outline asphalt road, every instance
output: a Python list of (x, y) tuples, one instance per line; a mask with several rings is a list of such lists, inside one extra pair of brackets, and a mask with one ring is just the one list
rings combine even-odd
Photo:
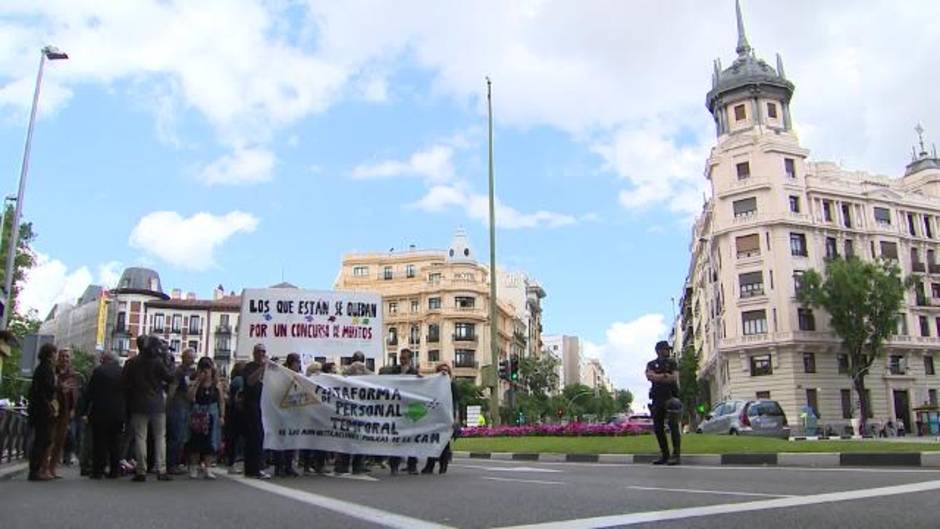
[(69, 473), (64, 480), (45, 483), (28, 482), (22, 477), (0, 483), (0, 525), (5, 529), (59, 528), (158, 528), (181, 529), (190, 527), (261, 528), (361, 528), (390, 527), (413, 529), (474, 528), (529, 526), (540, 529), (579, 529), (592, 527), (785, 529), (842, 527), (865, 528), (901, 527), (908, 529), (940, 527), (940, 512), (935, 501), (940, 495), (940, 470), (904, 469), (813, 469), (691, 466), (667, 468), (638, 465), (559, 464), (456, 459), (447, 475), (390, 477), (385, 470), (376, 469), (371, 477), (360, 479), (319, 476), (267, 481), (221, 478), (215, 482), (178, 478), (173, 482), (90, 481)]

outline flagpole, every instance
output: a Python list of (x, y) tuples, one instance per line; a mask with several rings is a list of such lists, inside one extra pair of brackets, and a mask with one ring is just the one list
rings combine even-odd
[(493, 373), (490, 395), (490, 406), (491, 424), (496, 425), (500, 424), (499, 396), (500, 382), (497, 371), (499, 364), (498, 336), (497, 288), (495, 226), (495, 192), (493, 154), (493, 121), (491, 87), (491, 79), (486, 76), (488, 116), (488, 150), (489, 216), (490, 266), (490, 299), (489, 307), (491, 364)]

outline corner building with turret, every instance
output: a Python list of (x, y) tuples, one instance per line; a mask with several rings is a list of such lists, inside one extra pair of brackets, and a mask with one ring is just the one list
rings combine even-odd
[(795, 84), (787, 78), (779, 54), (773, 66), (758, 57), (747, 40), (739, 4), (737, 8), (738, 41), (735, 60), (725, 69), (717, 60), (705, 105), (714, 118), (717, 141), (706, 163), (705, 173), (712, 191), (693, 227), (690, 263), (674, 331), (677, 351), (693, 349), (700, 354), (699, 371), (711, 405), (727, 399), (771, 398), (780, 402), (795, 429), (803, 405), (815, 407), (822, 423), (840, 431), (858, 416), (858, 405), (840, 338), (828, 327), (829, 316), (820, 310), (806, 310), (795, 300), (802, 273), (810, 268), (823, 272), (828, 258), (847, 255), (867, 260), (884, 259), (898, 262), (903, 274), (921, 276), (899, 314), (898, 329), (866, 378), (874, 423), (902, 420), (911, 433), (917, 420), (916, 408), (936, 406), (939, 378), (934, 367), (940, 352), (940, 159), (925, 146), (920, 126), (911, 162), (899, 178), (844, 170), (834, 163), (808, 161), (809, 153), (796, 136), (790, 110)]

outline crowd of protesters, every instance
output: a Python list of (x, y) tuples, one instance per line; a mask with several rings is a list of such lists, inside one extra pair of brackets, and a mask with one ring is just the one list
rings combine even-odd
[[(253, 347), (251, 362), (236, 361), (228, 378), (221, 374), (210, 357), (197, 358), (192, 348), (182, 351), (178, 365), (161, 337), (143, 335), (137, 338), (138, 353), (121, 365), (112, 353), (102, 353), (88, 381), (73, 368), (71, 351), (46, 344), (41, 347), (29, 394), (28, 412), (33, 441), (29, 454), (29, 479), (33, 481), (60, 479), (59, 464), (73, 464), (77, 453), (83, 477), (116, 479), (125, 474), (133, 474), (133, 481), (144, 482), (150, 472), (160, 481), (170, 481), (173, 475), (187, 475), (193, 479), (215, 479), (216, 456), (228, 469), (228, 473), (269, 480), (268, 467), (273, 466), (275, 477), (294, 477), (303, 474), (350, 474), (370, 473), (374, 468), (388, 468), (392, 475), (398, 474), (403, 458), (325, 452), (320, 450), (265, 451), (263, 447), (264, 433), (261, 411), (263, 377), (268, 360), (263, 344)], [(305, 375), (321, 373), (357, 376), (374, 374), (367, 368), (363, 353), (356, 352), (340, 374), (334, 362), (308, 364)], [(420, 376), (410, 350), (401, 350), (398, 364), (380, 369), (378, 374)], [(446, 472), (452, 455), (449, 443), (438, 458), (428, 458), (421, 473)], [(299, 373), (302, 367), (300, 355), (291, 352), (282, 365)], [(405, 457), (405, 472), (419, 474), (417, 457)], [(440, 363), (435, 371), (451, 376), (449, 365)], [(451, 383), (456, 418), (456, 385)]]

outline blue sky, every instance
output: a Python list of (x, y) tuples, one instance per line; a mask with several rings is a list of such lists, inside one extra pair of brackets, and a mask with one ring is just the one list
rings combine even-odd
[[(53, 303), (76, 297), (89, 282), (112, 282), (123, 267), (140, 263), (158, 269), (165, 285), (207, 296), (216, 283), (235, 290), (287, 280), (311, 288), (330, 288), (344, 252), (408, 247), (445, 248), (457, 226), (466, 228), (479, 255), (486, 254), (486, 125), (484, 76), (494, 78), (499, 263), (526, 271), (546, 287), (546, 331), (583, 336), (589, 353), (602, 358), (617, 385), (640, 391), (643, 360), (666, 330), (686, 269), (689, 226), (708, 187), (701, 173), (715, 136), (704, 103), (714, 57), (730, 65), (736, 38), (732, 2), (640, 2), (396, 3), (271, 1), (4, 2), (0, 9), (0, 180), (5, 194), (14, 194), (39, 47), (53, 43), (72, 55), (69, 61), (48, 65), (24, 211), (39, 233), (35, 246), (42, 263), (28, 282), (23, 302), (44, 314)], [(933, 2), (827, 4), (744, 1), (750, 44), (771, 64), (779, 50), (797, 89), (792, 110), (802, 142), (817, 159), (832, 159), (852, 168), (898, 176), (907, 160), (915, 122), (939, 132), (936, 60), (938, 7)]]

